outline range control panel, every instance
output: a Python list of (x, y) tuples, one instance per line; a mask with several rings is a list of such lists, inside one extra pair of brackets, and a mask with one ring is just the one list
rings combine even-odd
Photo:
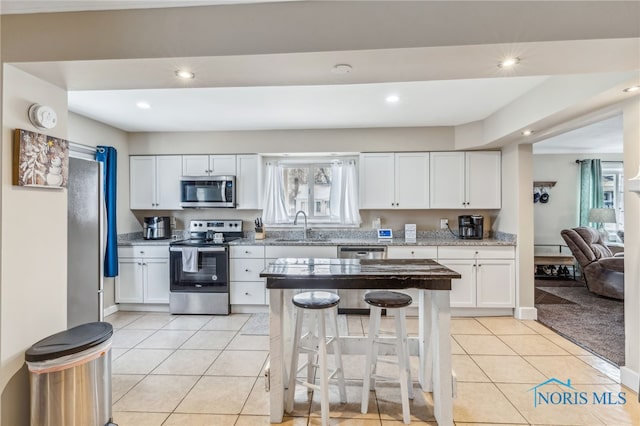
[(211, 231), (219, 233), (232, 232), (242, 232), (242, 220), (190, 220), (190, 232), (202, 232)]

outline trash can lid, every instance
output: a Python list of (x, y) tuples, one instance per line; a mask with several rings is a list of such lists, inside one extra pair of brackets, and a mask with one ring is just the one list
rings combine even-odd
[(36, 362), (50, 360), (77, 353), (100, 344), (109, 339), (113, 333), (113, 328), (111, 324), (107, 322), (93, 322), (80, 325), (45, 338), (32, 345), (25, 353), (25, 360), (31, 362)]

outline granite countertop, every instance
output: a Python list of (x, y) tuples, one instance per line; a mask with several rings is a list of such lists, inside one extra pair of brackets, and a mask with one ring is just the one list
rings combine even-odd
[[(462, 240), (455, 237), (448, 232), (432, 231), (419, 231), (415, 242), (405, 242), (403, 232), (394, 232), (394, 238), (390, 240), (378, 240), (374, 231), (341, 231), (312, 232), (310, 238), (303, 240), (299, 231), (276, 231), (269, 233), (267, 239), (255, 240), (253, 231), (245, 233), (246, 237), (229, 243), (230, 246), (254, 245), (275, 246), (336, 246), (340, 245), (351, 246), (480, 246), (515, 246), (517, 241), (514, 235), (497, 233), (495, 237), (478, 240)], [(151, 246), (162, 246), (178, 240), (188, 238), (188, 231), (175, 231), (171, 239), (155, 240), (146, 240), (142, 238), (142, 232), (137, 232), (118, 235), (118, 246), (146, 245)]]
[(508, 241), (492, 238), (486, 238), (482, 240), (462, 240), (454, 238), (417, 238), (415, 242), (405, 242), (404, 239), (379, 240), (375, 238), (359, 238), (340, 238), (318, 239), (299, 240), (295, 239), (269, 238), (261, 240), (256, 240), (253, 238), (245, 238), (233, 241), (229, 243), (230, 246), (239, 245), (254, 245), (277, 246), (289, 245), (302, 246), (334, 246), (339, 245), (358, 246), (360, 245), (367, 246), (448, 246), (515, 246), (515, 241)]
[(283, 258), (269, 265), (259, 276), (267, 278), (267, 288), (318, 288), (385, 289), (418, 288), (438, 290), (451, 290), (451, 279), (461, 278), (460, 274), (430, 259), (363, 259)]

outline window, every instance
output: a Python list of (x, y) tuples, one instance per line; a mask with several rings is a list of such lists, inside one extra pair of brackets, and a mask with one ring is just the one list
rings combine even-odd
[[(283, 168), (286, 199), (286, 207), (288, 216), (293, 219), (296, 213), (301, 210), (305, 212), (309, 220), (329, 220), (331, 216), (330, 201), (332, 178), (332, 171), (331, 164), (327, 164), (317, 163), (318, 164), (300, 165), (284, 165)], [(313, 210), (308, 207), (313, 205)]]
[(624, 204), (623, 189), (624, 179), (622, 162), (602, 162), (602, 181), (604, 201), (604, 208), (614, 208), (616, 212), (617, 223), (607, 223), (603, 225), (605, 229), (609, 234), (614, 234), (619, 230), (624, 230)]
[(356, 160), (348, 158), (316, 158), (293, 160), (267, 161), (263, 218), (266, 224), (276, 224), (285, 225), (293, 223), (297, 211), (304, 211), (309, 222), (337, 225), (359, 225), (361, 221), (358, 209)]

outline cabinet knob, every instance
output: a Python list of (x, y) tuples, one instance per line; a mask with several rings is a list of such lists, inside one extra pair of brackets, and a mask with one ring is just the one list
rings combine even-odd
[(140, 266), (142, 266), (142, 263), (140, 262), (136, 263)]
[(248, 296), (249, 296), (250, 293), (249, 292), (245, 292), (245, 295)]
[(413, 255), (416, 253), (412, 250), (411, 253)]
[(245, 272), (250, 272), (250, 270), (249, 269), (245, 269)]
[(248, 254), (251, 253), (247, 250), (246, 249), (244, 253), (246, 254)]

